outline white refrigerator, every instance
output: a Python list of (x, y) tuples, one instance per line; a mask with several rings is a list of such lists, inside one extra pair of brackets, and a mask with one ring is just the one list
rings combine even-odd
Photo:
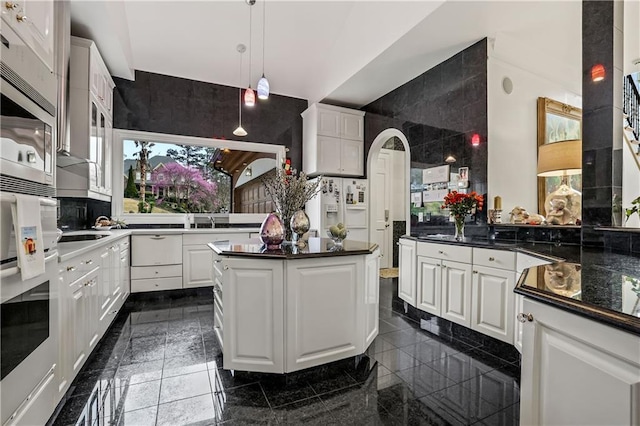
[(306, 203), (306, 212), (310, 219), (311, 229), (317, 229), (320, 237), (327, 237), (327, 232), (330, 226), (343, 223), (348, 231), (347, 240), (364, 241), (369, 241), (369, 230), (368, 225), (369, 217), (369, 195), (368, 180), (362, 179), (331, 177), (322, 177), (320, 185), (320, 191), (317, 196)]

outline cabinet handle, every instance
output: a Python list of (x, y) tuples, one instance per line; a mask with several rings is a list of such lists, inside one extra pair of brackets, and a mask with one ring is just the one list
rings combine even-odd
[(108, 313), (111, 315), (113, 315), (119, 313), (117, 312), (119, 311), (115, 310)]
[(17, 16), (16, 14), (16, 20), (21, 23), (24, 23), (28, 21), (28, 19), (26, 15), (22, 15), (18, 14)]
[(444, 251), (440, 250), (437, 252), (440, 254), (444, 254)]
[(89, 261), (85, 261), (86, 266), (87, 265), (89, 265), (93, 264), (93, 260), (91, 259), (87, 260)]
[(8, 10), (15, 10), (18, 6), (17, 4), (9, 1), (6, 1), (5, 4), (5, 8)]
[(66, 269), (66, 271), (71, 272), (76, 270), (77, 268), (74, 266), (68, 266)]
[(156, 235), (152, 237), (151, 238), (151, 239), (158, 240), (165, 239), (165, 236)]
[(156, 283), (155, 285), (154, 283), (155, 287), (156, 287), (160, 286)]
[(524, 314), (526, 313), (519, 313), (517, 317), (518, 321), (522, 323), (528, 322), (532, 322), (534, 319), (532, 314), (530, 313)]
[(495, 261), (495, 258), (493, 257), (489, 257), (489, 259), (487, 260), (491, 261)]
[(230, 269), (229, 268), (228, 265), (224, 265), (223, 269), (226, 270)]
[(214, 260), (213, 263), (221, 263), (221, 260)]
[(478, 274), (478, 271), (477, 270), (473, 270), (473, 274)]

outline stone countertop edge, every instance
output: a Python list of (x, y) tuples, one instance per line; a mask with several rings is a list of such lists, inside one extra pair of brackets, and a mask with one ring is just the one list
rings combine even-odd
[[(178, 228), (156, 229), (128, 229), (110, 229), (111, 235), (95, 240), (70, 242), (62, 243), (58, 242), (57, 246), (58, 256), (58, 262), (61, 263), (67, 261), (87, 252), (101, 247), (107, 245), (115, 240), (132, 235), (141, 235), (194, 234), (224, 234), (241, 232), (248, 233), (259, 232), (259, 228), (231, 228), (209, 229), (194, 229)], [(86, 230), (90, 234), (92, 230)]]
[(212, 243), (208, 243), (207, 246), (217, 254), (223, 256), (268, 259), (291, 260), (300, 259), (321, 258), (358, 255), (365, 255), (373, 253), (378, 248), (378, 244), (373, 244), (367, 249), (358, 250), (338, 251), (315, 253), (300, 253), (296, 254), (286, 253), (272, 253), (236, 252), (226, 251)]
[[(590, 319), (602, 322), (614, 327), (631, 333), (640, 336), (640, 319), (626, 314), (616, 312), (603, 307), (596, 306), (577, 300), (544, 292), (522, 285), (526, 276), (527, 269), (525, 269), (519, 278), (515, 288), (514, 292), (531, 298)], [(425, 238), (409, 236), (403, 236), (402, 238), (423, 242), (446, 244), (452, 244), (483, 248), (487, 248), (518, 252), (554, 262), (559, 261), (564, 261), (565, 259), (535, 252), (531, 250), (518, 247), (517, 243), (494, 245), (489, 242), (458, 241), (435, 238)]]
[(515, 288), (514, 292), (538, 301), (587, 318), (598, 321), (638, 336), (640, 336), (640, 319), (631, 315), (616, 312), (603, 307), (596, 306), (566, 297), (545, 292), (523, 285), (528, 269), (522, 273)]

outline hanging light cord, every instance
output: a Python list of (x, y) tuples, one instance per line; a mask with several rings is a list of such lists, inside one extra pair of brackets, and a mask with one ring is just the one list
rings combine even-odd
[(249, 88), (251, 88), (251, 82), (252, 74), (251, 76), (252, 50), (252, 5), (250, 4), (250, 24), (249, 45)]
[(263, 55), (262, 62), (262, 75), (264, 78), (265, 62), (265, 43), (266, 45), (265, 39), (265, 35), (266, 15), (266, 0), (264, 0), (263, 3), (263, 28), (262, 26), (263, 34), (263, 42), (262, 57)]
[[(239, 124), (240, 128), (242, 126), (241, 119), (242, 99), (242, 89), (240, 86), (239, 91)], [(242, 60), (243, 54), (244, 53), (240, 52), (240, 80), (242, 80)]]

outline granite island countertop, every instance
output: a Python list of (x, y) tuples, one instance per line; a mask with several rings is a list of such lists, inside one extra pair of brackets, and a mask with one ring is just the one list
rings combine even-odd
[(252, 257), (256, 258), (297, 259), (357, 255), (370, 254), (377, 248), (377, 244), (373, 243), (350, 240), (344, 240), (342, 246), (338, 246), (330, 238), (321, 238), (313, 237), (308, 239), (308, 244), (304, 247), (288, 244), (281, 245), (281, 248), (274, 250), (268, 250), (259, 238), (242, 240), (220, 241), (207, 244), (213, 251), (220, 255), (228, 256)]
[(515, 292), (573, 313), (599, 321), (640, 336), (640, 257), (613, 253), (602, 249), (560, 244), (504, 242), (473, 237), (458, 241), (448, 234), (438, 236), (407, 236), (403, 237), (422, 242), (463, 245), (467, 246), (514, 251), (546, 258), (550, 264), (526, 269), (518, 279)]

